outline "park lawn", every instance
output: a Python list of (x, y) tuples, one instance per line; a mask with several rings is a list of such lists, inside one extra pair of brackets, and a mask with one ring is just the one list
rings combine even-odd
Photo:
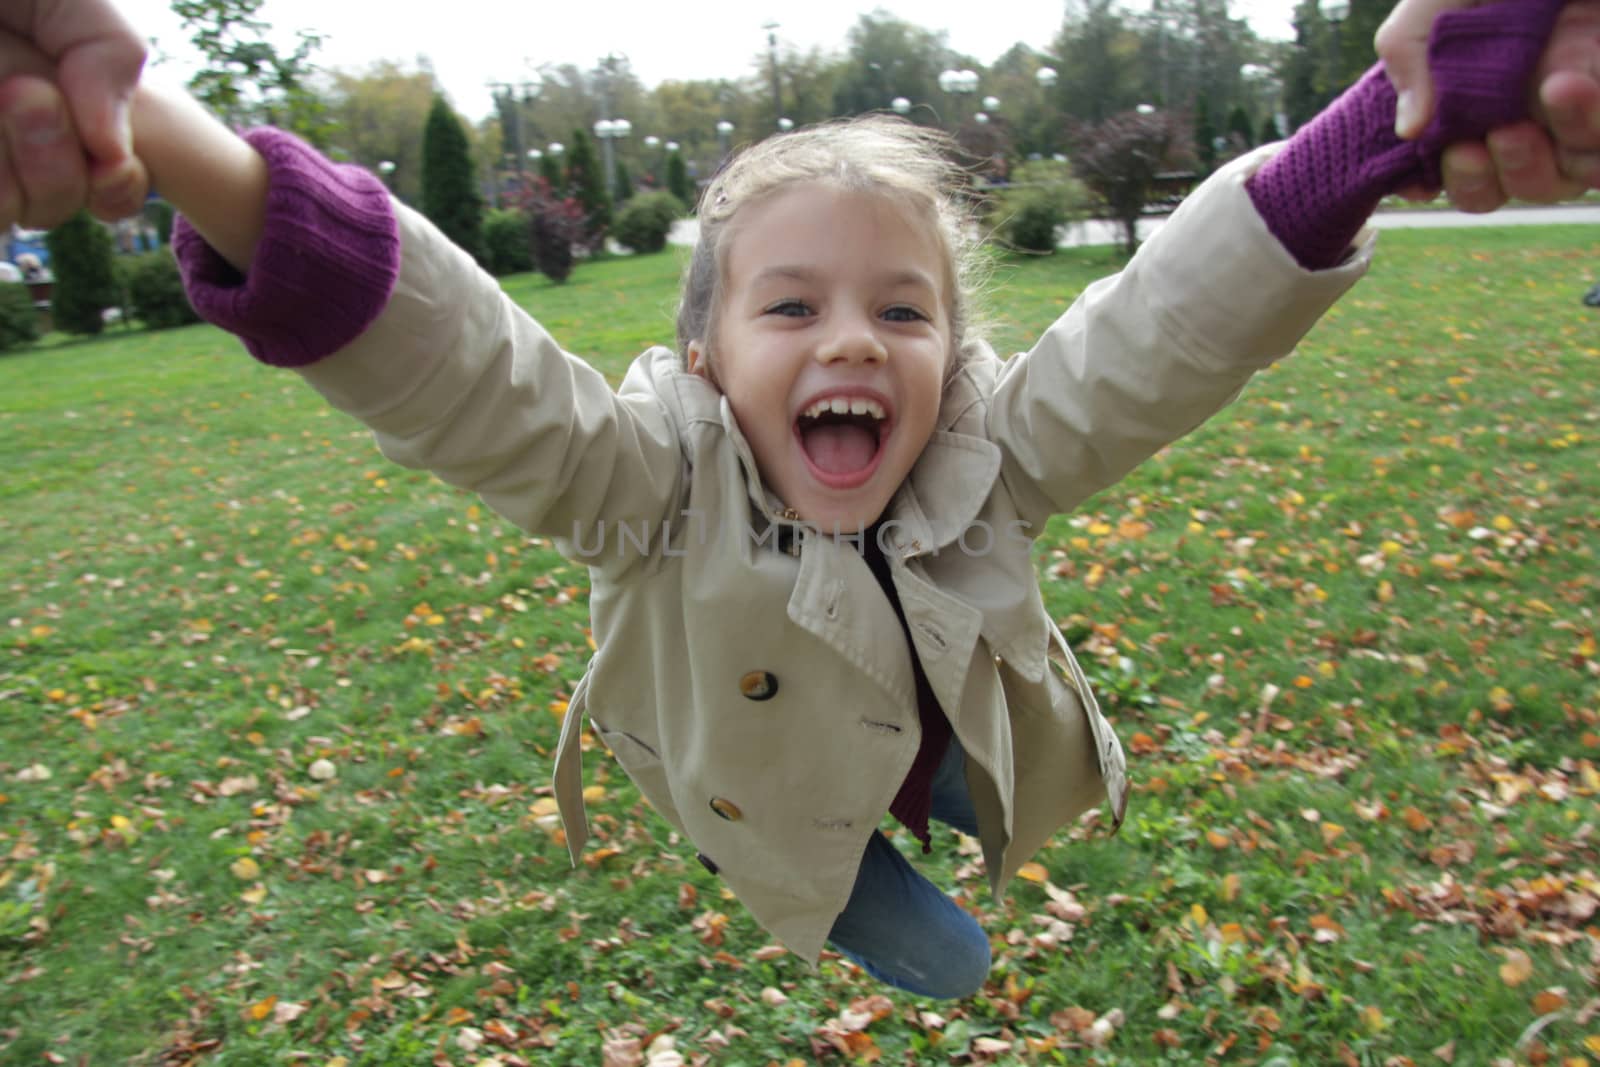
[[(585, 573), (452, 489), (383, 461), (362, 430), (209, 326), (66, 342), (0, 359), (0, 1063), (572, 1064), (638, 1064), (627, 1043), (669, 1034), (691, 1064), (1599, 1064), (1596, 792), (1599, 787), (1600, 318), (1578, 298), (1597, 279), (1592, 228), (1386, 232), (1374, 274), (1225, 414), (1050, 529), (1038, 548), (1046, 603), (1077, 646), (1128, 749), (1135, 794), (1118, 837), (1092, 818), (1039, 854), (1003, 901), (989, 896), (974, 847), (946, 832), (926, 865), (986, 921), (997, 961), (983, 994), (951, 1005), (888, 992), (836, 958), (813, 971), (776, 947), (595, 748), (585, 758), (596, 841), (572, 870), (552, 810), (549, 755), (588, 651)], [(648, 342), (670, 340), (678, 261), (670, 255), (583, 264), (564, 288), (527, 275), (505, 284), (554, 334), (616, 379)], [(1016, 350), (1115, 259), (1094, 249), (996, 264), (996, 347)]]

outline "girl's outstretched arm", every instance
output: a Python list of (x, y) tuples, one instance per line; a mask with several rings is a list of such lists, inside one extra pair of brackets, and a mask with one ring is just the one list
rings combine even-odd
[(186, 218), (195, 231), (242, 275), (249, 270), (262, 235), (269, 177), (265, 161), (251, 145), (229, 130), (187, 95), (141, 87), (135, 97), (133, 124), (136, 153), (149, 170), (155, 188)]

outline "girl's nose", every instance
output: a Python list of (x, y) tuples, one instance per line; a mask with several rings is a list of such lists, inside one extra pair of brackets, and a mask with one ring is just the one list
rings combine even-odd
[(887, 350), (869, 323), (853, 318), (837, 323), (817, 350), (816, 357), (819, 362), (829, 364), (838, 362), (851, 363), (881, 363), (887, 360)]

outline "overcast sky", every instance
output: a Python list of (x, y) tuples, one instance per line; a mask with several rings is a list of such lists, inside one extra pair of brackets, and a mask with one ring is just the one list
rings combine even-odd
[[(646, 87), (670, 79), (741, 78), (751, 73), (753, 58), (767, 49), (765, 23), (776, 21), (779, 45), (842, 51), (847, 33), (864, 9), (862, 0), (814, 0), (781, 4), (768, 0), (696, 0), (685, 4), (660, 0), (461, 0), (417, 5), (375, 0), (266, 0), (260, 13), (285, 45), (297, 29), (315, 29), (326, 36), (316, 60), (325, 68), (362, 69), (380, 58), (406, 62), (426, 54), (455, 107), (471, 119), (481, 118), (491, 111), (489, 80), (518, 81), (542, 63), (571, 63), (587, 68), (610, 51), (626, 55)], [(1055, 0), (888, 0), (876, 6), (929, 29), (947, 31), (949, 45), (988, 64), (1018, 41), (1042, 50), (1048, 47), (1060, 24), (1064, 5)], [(157, 39), (159, 51), (172, 57), (164, 77), (181, 81), (194, 66), (186, 36), (166, 0), (123, 0), (121, 6), (142, 32)], [(1250, 20), (1257, 33), (1269, 38), (1288, 39), (1293, 0), (1232, 0), (1230, 11)]]

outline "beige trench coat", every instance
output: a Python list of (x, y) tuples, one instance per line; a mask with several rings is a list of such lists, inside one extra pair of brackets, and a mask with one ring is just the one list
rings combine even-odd
[[(812, 962), (848, 898), (864, 848), (908, 770), (920, 740), (911, 662), (901, 626), (854, 547), (797, 526), (760, 483), (749, 449), (721, 395), (662, 348), (641, 355), (618, 391), (555, 342), (417, 215), (402, 209), (403, 268), (389, 307), (362, 339), (303, 373), (334, 404), (370, 425), (387, 456), (476, 491), (494, 510), (591, 565), (593, 632), (598, 650), (571, 700), (556, 761), (555, 786), (574, 859), (587, 838), (577, 740), (585, 714), (657, 812), (685, 836), (772, 935)], [(885, 552), (922, 667), (964, 750), (988, 873), (996, 893), (1060, 826), (1107, 797), (1118, 821), (1127, 797), (1122, 752), (1042, 602), (1029, 548), (1051, 514), (1068, 511), (1225, 405), (1255, 372), (1284, 355), (1366, 268), (1371, 238), (1338, 270), (1301, 271), (1264, 228), (1241, 186), (1260, 154), (1205, 182), (1120, 275), (1092, 285), (1028, 352), (1004, 362), (980, 345), (946, 389), (936, 433), (887, 513)]]

